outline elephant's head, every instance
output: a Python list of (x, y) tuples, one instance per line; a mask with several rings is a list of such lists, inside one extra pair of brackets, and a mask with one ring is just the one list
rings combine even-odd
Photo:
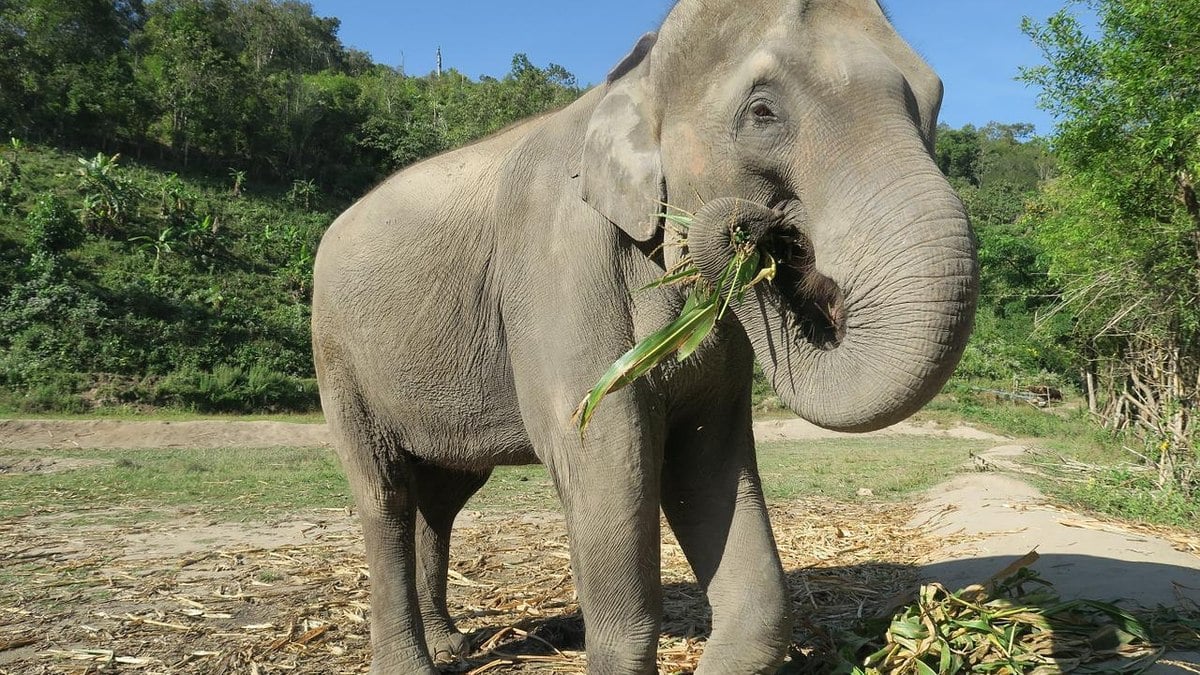
[(943, 88), (939, 79), (896, 33), (876, 0), (679, 0), (656, 36), (648, 35), (611, 75), (590, 123), (581, 168), (584, 199), (634, 239), (647, 242), (661, 224), (655, 206), (662, 201), (697, 214), (688, 235), (690, 252), (710, 278), (728, 258), (729, 224), (747, 224), (782, 263), (774, 284), (760, 286), (735, 311), (775, 389), (795, 412), (819, 425), (842, 430), (870, 430), (891, 424), (914, 412), (940, 390), (959, 360), (973, 321), (978, 282), (973, 240), (963, 206), (930, 157)]

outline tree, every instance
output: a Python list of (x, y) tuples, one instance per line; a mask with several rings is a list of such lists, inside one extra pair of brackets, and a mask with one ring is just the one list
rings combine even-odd
[(977, 239), (980, 265), (980, 297), (975, 330), (958, 372), (963, 377), (1008, 384), (1016, 380), (1033, 384), (1055, 384), (1064, 370), (1065, 354), (1062, 343), (1062, 330), (1057, 324), (1035, 331), (1035, 318), (1047, 306), (1054, 289), (1046, 277), (1041, 248), (1023, 221), (1026, 205), (1053, 170), (1053, 160), (1045, 140), (1032, 136), (1033, 126), (1026, 123), (1004, 124), (993, 121), (981, 129), (970, 125), (955, 130), (943, 124), (938, 131), (935, 153), (940, 167), (955, 186), (969, 213)]
[(243, 65), (239, 61), (239, 44), (230, 24), (231, 7), (226, 0), (160, 0), (152, 4), (146, 31), (148, 50), (142, 61), (142, 78), (150, 88), (162, 114), (155, 127), (158, 136), (180, 155), (186, 165), (194, 151), (219, 155), (226, 154), (244, 144), (244, 137), (240, 135), (249, 89)]
[(1041, 104), (1060, 119), (1052, 141), (1063, 172), (1040, 199), (1032, 219), (1048, 259), (1050, 274), (1064, 287), (1063, 302), (1075, 321), (1075, 341), (1093, 371), (1099, 374), (1109, 394), (1105, 414), (1108, 425), (1137, 432), (1146, 440), (1145, 456), (1159, 465), (1161, 482), (1196, 487), (1198, 421), (1195, 411), (1200, 402), (1200, 210), (1195, 187), (1200, 165), (1200, 4), (1195, 0), (1084, 0), (1078, 4), (1095, 12), (1100, 26), (1093, 38), (1070, 11), (1063, 10), (1040, 25), (1026, 18), (1023, 29), (1044, 52), (1048, 65), (1024, 70), (1023, 79), (1042, 87)]
[(127, 49), (132, 30), (136, 30), (143, 17), (141, 3), (109, 0), (12, 0), (0, 3), (0, 71), (0, 94), (0, 124), (11, 128), (38, 129), (52, 137), (72, 141), (112, 143), (124, 135), (122, 125), (138, 106)]
[(340, 22), (335, 18), (316, 17), (310, 4), (293, 0), (236, 0), (232, 6), (231, 25), (241, 44), (239, 49), (243, 62), (255, 73), (283, 72), (312, 74), (325, 70), (339, 70), (347, 60), (346, 52), (337, 37)]
[(973, 126), (968, 125), (956, 130), (942, 124), (938, 131), (936, 145), (936, 158), (940, 169), (953, 183), (979, 186), (979, 175), (982, 152), (981, 135)]

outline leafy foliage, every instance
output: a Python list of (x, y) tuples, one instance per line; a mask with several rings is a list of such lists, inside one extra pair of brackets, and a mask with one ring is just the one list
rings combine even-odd
[(1037, 573), (1023, 567), (1002, 582), (971, 586), (952, 593), (937, 583), (923, 586), (915, 603), (900, 610), (890, 621), (881, 647), (865, 659), (865, 668), (850, 669), (857, 675), (893, 673), (904, 675), (951, 675), (980, 672), (1008, 674), (1027, 673), (1139, 673), (1154, 662), (1162, 652), (1141, 620), (1115, 605), (1087, 600), (1063, 601)]
[(1134, 429), (1143, 436), (1148, 457), (1161, 469), (1160, 481), (1178, 481), (1192, 490), (1200, 483), (1196, 471), (1200, 432), (1192, 412), (1200, 401), (1200, 208), (1195, 183), (1200, 171), (1200, 92), (1195, 75), (1200, 69), (1200, 4), (1162, 0), (1087, 0), (1084, 4), (1099, 16), (1099, 35), (1090, 37), (1073, 14), (1063, 10), (1041, 25), (1027, 20), (1023, 28), (1046, 54), (1048, 65), (1024, 71), (1024, 79), (1042, 87), (1042, 104), (1061, 118), (1054, 140), (1064, 174), (1043, 192), (1030, 219), (1047, 259), (1050, 276), (1064, 288), (1063, 309), (1074, 320), (1073, 342), (1084, 363), (1100, 377), (1108, 394), (1106, 415), (1111, 427)]
[(0, 0), (0, 130), (21, 138), (0, 149), (0, 408), (78, 410), (97, 405), (171, 405), (209, 411), (307, 409), (316, 406), (308, 328), (313, 261), (320, 237), (337, 212), (392, 170), (483, 136), (520, 118), (573, 101), (581, 89), (561, 66), (538, 67), (518, 53), (507, 76), (474, 81), (451, 69), (439, 75), (410, 76), (340, 44), (337, 19), (318, 17), (308, 3), (291, 0), (33, 0), (19, 4)]
[[(0, 405), (26, 410), (79, 409), (98, 404), (171, 405), (207, 411), (307, 409), (315, 406), (308, 332), (308, 294), (311, 288), (312, 251), (333, 211), (310, 211), (292, 206), (281, 190), (235, 198), (223, 187), (121, 164), (105, 154), (81, 164), (77, 159), (42, 148), (29, 149), (22, 180), (41, 198), (0, 217), (0, 242), (9, 241), (13, 273), (0, 292)], [(97, 178), (122, 187), (121, 229), (86, 232), (76, 214), (96, 191)], [(70, 177), (72, 165), (86, 175), (78, 183)]]
[(65, 200), (60, 196), (51, 194), (38, 200), (27, 218), (27, 246), (36, 255), (52, 255), (66, 252), (79, 246), (84, 241), (84, 232), (78, 219)]
[(977, 237), (981, 276), (981, 290), (975, 330), (958, 371), (960, 377), (996, 383), (1010, 383), (1016, 380), (1031, 384), (1050, 384), (1056, 373), (1070, 372), (1069, 353), (1062, 345), (1062, 326), (1055, 321), (1034, 330), (1037, 315), (1049, 307), (1056, 290), (1046, 275), (1041, 249), (1023, 219), (1027, 202), (1035, 196), (1043, 180), (1053, 174), (1055, 164), (1051, 152), (1043, 140), (1030, 137), (1030, 125), (993, 123), (979, 129), (969, 125), (957, 130), (943, 126), (939, 131), (935, 153), (940, 166), (957, 189), (970, 216)]
[[(694, 353), (732, 304), (740, 304), (749, 289), (761, 282), (773, 280), (776, 274), (776, 262), (767, 252), (759, 250), (737, 223), (728, 223), (732, 256), (714, 283), (705, 281), (690, 256), (686, 256), (660, 279), (642, 290), (678, 284), (691, 284), (689, 295), (678, 319), (645, 338), (614, 362), (580, 402), (574, 416), (583, 436), (600, 402), (610, 393), (620, 390), (651, 371), (673, 352), (681, 363)], [(691, 216), (672, 214), (666, 218), (682, 228), (684, 234), (693, 221)]]
[[(238, 193), (248, 177), (309, 181), (343, 199), (355, 196), (384, 175), (414, 161), (465, 143), (524, 117), (572, 101), (580, 92), (573, 76), (557, 64), (539, 69), (523, 54), (514, 55), (511, 72), (503, 78), (474, 81), (451, 69), (439, 76), (411, 77), (344, 46), (337, 37), (338, 20), (316, 16), (310, 4), (293, 0), (159, 0), (155, 2), (90, 0), (36, 0), (26, 3), (0, 2), (0, 128), (35, 141), (123, 150), (127, 156), (157, 155), (189, 167), (227, 171), (235, 165), (234, 193)], [(0, 198), (6, 184), (0, 170)]]

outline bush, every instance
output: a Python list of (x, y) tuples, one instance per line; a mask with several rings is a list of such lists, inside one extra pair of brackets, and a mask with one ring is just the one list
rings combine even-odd
[(956, 377), (996, 383), (1044, 384), (1058, 386), (1062, 383), (1062, 374), (1072, 373), (1071, 354), (1061, 346), (1063, 329), (1057, 317), (1037, 324), (1032, 313), (1012, 310), (1003, 313), (995, 307), (983, 306), (977, 312), (975, 328), (956, 372)]
[(83, 242), (85, 233), (78, 219), (66, 201), (57, 195), (50, 195), (39, 199), (26, 218), (27, 228), (27, 245), (32, 251), (42, 253), (60, 253), (76, 248)]
[(33, 278), (14, 287), (7, 296), (0, 298), (0, 378), (10, 384), (39, 385), (61, 373), (86, 372), (91, 361), (100, 350), (107, 323), (103, 304), (63, 273), (56, 257), (36, 253), (28, 264)]
[(178, 371), (163, 378), (155, 389), (153, 403), (203, 412), (237, 413), (274, 412), (281, 410), (319, 410), (319, 400), (315, 379), (300, 378), (276, 372), (260, 366), (253, 366), (248, 371), (236, 366), (219, 365), (210, 372), (196, 371)]
[(82, 378), (73, 374), (63, 374), (59, 373), (49, 377), (23, 390), (7, 388), (0, 389), (0, 409), (9, 410), (24, 413), (82, 413), (88, 411), (90, 407), (83, 397), (79, 395)]

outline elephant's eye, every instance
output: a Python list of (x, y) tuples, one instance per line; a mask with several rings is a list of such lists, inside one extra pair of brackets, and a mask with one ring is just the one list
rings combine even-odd
[(777, 115), (771, 105), (764, 101), (757, 101), (751, 104), (750, 111), (756, 121), (764, 122), (769, 121), (773, 121), (777, 119)]

